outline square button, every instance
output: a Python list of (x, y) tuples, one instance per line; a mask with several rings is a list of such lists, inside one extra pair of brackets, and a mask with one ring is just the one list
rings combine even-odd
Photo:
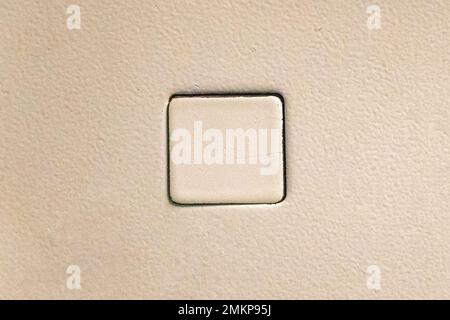
[(192, 96), (179, 95), (171, 98), (168, 108), (169, 138), (169, 194), (172, 201), (179, 204), (272, 204), (282, 201), (285, 195), (284, 136), (284, 107), (282, 98), (277, 95), (220, 96), (216, 95)]

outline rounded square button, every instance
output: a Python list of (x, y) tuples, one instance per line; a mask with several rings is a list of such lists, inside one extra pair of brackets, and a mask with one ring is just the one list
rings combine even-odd
[(226, 96), (206, 95), (204, 96), (175, 96), (170, 100), (168, 113), (169, 133), (169, 193), (172, 201), (179, 204), (272, 204), (282, 201), (285, 195), (284, 136), (284, 111), (283, 99), (277, 95), (264, 95)]

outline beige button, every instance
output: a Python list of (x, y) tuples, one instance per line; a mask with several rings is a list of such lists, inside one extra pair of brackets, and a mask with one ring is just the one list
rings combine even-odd
[(211, 96), (175, 96), (170, 100), (168, 113), (169, 121), (169, 190), (171, 201), (180, 204), (270, 204), (282, 201), (285, 195), (284, 174), (284, 165), (283, 100), (276, 95), (234, 96)]

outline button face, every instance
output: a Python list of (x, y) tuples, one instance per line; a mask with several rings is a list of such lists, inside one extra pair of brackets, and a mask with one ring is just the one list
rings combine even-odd
[(282, 98), (276, 95), (266, 95), (226, 96), (207, 95), (203, 96), (175, 96), (171, 98), (168, 108), (169, 138), (169, 194), (172, 201), (179, 204), (272, 204), (282, 201), (285, 195), (284, 144), (283, 120), (284, 107)]

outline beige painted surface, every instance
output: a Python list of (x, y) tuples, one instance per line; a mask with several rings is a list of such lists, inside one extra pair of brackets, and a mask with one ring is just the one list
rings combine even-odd
[[(370, 30), (366, 27), (368, 1), (85, 1), (0, 1), (0, 298), (421, 298), (450, 298), (450, 62), (450, 1), (376, 1), (381, 8), (382, 29)], [(172, 93), (232, 92), (279, 92), (285, 97), (287, 124), (287, 198), (277, 206), (175, 207), (167, 200), (166, 107)], [(65, 9), (72, 2), (81, 6), (82, 30), (67, 30)], [(79, 264), (82, 272), (82, 290), (66, 290), (66, 267)], [(367, 266), (378, 265), (382, 272), (381, 291), (367, 290)]]

